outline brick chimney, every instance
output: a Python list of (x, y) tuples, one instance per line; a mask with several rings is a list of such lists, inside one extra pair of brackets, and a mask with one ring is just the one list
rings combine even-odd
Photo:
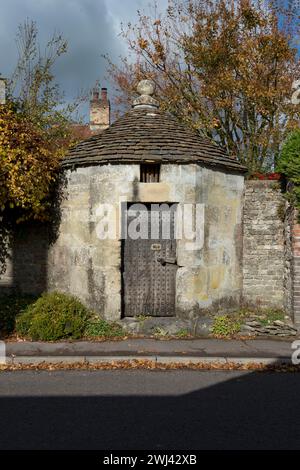
[(0, 77), (0, 105), (6, 103), (6, 83), (4, 78)]
[(96, 133), (100, 132), (106, 129), (110, 126), (110, 103), (107, 97), (107, 89), (102, 87), (100, 92), (99, 82), (97, 81), (95, 86), (92, 91), (91, 95), (90, 104), (90, 130)]

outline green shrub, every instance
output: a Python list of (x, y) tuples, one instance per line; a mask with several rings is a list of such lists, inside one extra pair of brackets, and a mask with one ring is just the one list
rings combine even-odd
[(37, 298), (29, 295), (6, 295), (0, 298), (0, 337), (4, 337), (10, 334), (14, 331), (16, 318), (22, 311)]
[(212, 328), (212, 331), (213, 335), (217, 336), (224, 337), (232, 336), (236, 334), (240, 331), (242, 323), (240, 319), (235, 317), (236, 316), (232, 316), (225, 314), (226, 315), (221, 315), (214, 317)]
[(285, 315), (283, 311), (282, 310), (274, 309), (270, 308), (263, 311), (262, 316), (263, 317), (259, 320), (262, 325), (265, 326), (266, 326), (273, 323), (273, 322), (277, 320), (284, 321), (285, 319)]
[(104, 338), (121, 337), (125, 334), (121, 326), (116, 323), (109, 322), (99, 317), (95, 317), (94, 319), (89, 320), (85, 329), (84, 335), (87, 337), (100, 337)]
[(285, 175), (289, 181), (293, 183), (293, 186), (287, 195), (291, 203), (293, 203), (296, 208), (300, 211), (300, 130), (298, 129), (291, 133), (283, 145), (281, 153), (280, 158), (277, 164), (277, 171)]
[(70, 338), (77, 339), (82, 337), (89, 319), (91, 317), (91, 313), (77, 298), (58, 292), (43, 294), (38, 300), (29, 306), (17, 317), (16, 324), (16, 330), (19, 335), (30, 338), (34, 340), (51, 341)]

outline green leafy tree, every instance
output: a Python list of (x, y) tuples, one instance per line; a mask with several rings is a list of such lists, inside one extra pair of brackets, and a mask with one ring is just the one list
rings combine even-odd
[(300, 211), (300, 129), (297, 129), (290, 134), (286, 140), (284, 144), (282, 149), (281, 154), (277, 167), (277, 171), (285, 175), (290, 184), (288, 190), (287, 195), (291, 203)]

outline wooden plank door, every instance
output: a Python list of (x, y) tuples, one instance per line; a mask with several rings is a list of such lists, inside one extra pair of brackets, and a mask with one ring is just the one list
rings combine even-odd
[(136, 205), (127, 205), (127, 227), (130, 228), (130, 224), (138, 215), (147, 228), (148, 239), (139, 238), (133, 239), (129, 236), (124, 240), (123, 251), (123, 287), (124, 315), (129, 317), (141, 315), (150, 316), (175, 316), (176, 270), (177, 270), (176, 257), (175, 223), (176, 205), (167, 205), (152, 204), (144, 205), (141, 211), (132, 210)]

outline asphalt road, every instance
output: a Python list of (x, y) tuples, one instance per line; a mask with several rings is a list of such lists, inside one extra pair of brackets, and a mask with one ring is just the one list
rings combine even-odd
[(0, 373), (0, 449), (67, 449), (136, 450), (140, 449), (155, 450), (250, 449), (300, 449), (300, 374), (282, 373), (167, 371), (132, 371), (110, 371), (6, 372)]

